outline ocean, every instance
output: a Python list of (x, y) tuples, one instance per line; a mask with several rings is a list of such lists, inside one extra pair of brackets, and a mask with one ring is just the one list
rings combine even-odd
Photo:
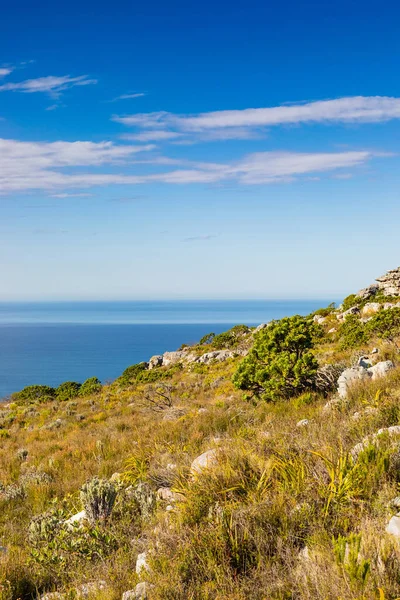
[(307, 314), (330, 303), (326, 300), (278, 300), (228, 301), (214, 301), (54, 302), (50, 303), (0, 303), (0, 399), (4, 398), (28, 385), (41, 384), (56, 386), (67, 380), (82, 381), (96, 375), (103, 383), (113, 381), (128, 366), (148, 359), (153, 355), (176, 349), (183, 344), (193, 344), (208, 332), (220, 333), (237, 324), (255, 325), (295, 314)]

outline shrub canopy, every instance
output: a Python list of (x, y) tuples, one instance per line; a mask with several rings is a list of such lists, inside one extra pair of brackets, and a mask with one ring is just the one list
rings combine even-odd
[(253, 395), (269, 401), (293, 396), (313, 387), (318, 365), (313, 353), (314, 337), (318, 333), (317, 328), (310, 320), (299, 316), (296, 316), (275, 321), (257, 333), (254, 345), (247, 357), (242, 361), (233, 377), (233, 384), (240, 389), (249, 390)]

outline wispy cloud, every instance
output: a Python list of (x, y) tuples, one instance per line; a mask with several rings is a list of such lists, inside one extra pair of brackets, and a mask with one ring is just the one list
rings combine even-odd
[(60, 199), (76, 197), (93, 197), (93, 194), (89, 193), (60, 193), (56, 194), (52, 194), (51, 197), (54, 198), (60, 198)]
[(96, 79), (89, 79), (87, 75), (83, 75), (78, 77), (64, 76), (49, 76), (33, 79), (25, 80), (21, 82), (10, 82), (0, 85), (0, 92), (11, 91), (15, 91), (25, 93), (38, 93), (36, 92), (47, 93), (53, 95), (57, 95), (70, 88), (77, 86), (85, 86), (98, 83)]
[(13, 68), (11, 67), (0, 67), (0, 77), (5, 77), (10, 74), (13, 70)]
[(163, 130), (151, 130), (135, 134), (125, 134), (121, 136), (121, 139), (144, 142), (151, 141), (162, 141), (174, 139), (181, 137), (183, 134), (176, 132), (169, 131)]
[(199, 235), (185, 238), (181, 241), (186, 242), (203, 241), (207, 241), (213, 239), (217, 237), (217, 235), (213, 234), (207, 234), (203, 235)]
[(244, 139), (264, 135), (267, 128), (285, 125), (313, 124), (382, 122), (400, 118), (400, 98), (379, 96), (369, 97), (355, 96), (335, 99), (293, 104), (262, 108), (249, 108), (238, 110), (225, 110), (189, 115), (175, 114), (163, 111), (125, 115), (113, 115), (113, 120), (124, 125), (142, 130), (143, 135), (148, 135), (153, 131), (164, 131), (169, 134), (178, 134), (188, 136), (198, 141), (237, 139)]
[(120, 100), (135, 99), (143, 97), (147, 95), (145, 92), (139, 92), (137, 93), (131, 93), (123, 94), (114, 98), (111, 100), (108, 101), (110, 102), (115, 102)]
[[(0, 139), (0, 193), (41, 189), (51, 191), (56, 197), (66, 198), (83, 194), (82, 190), (96, 186), (119, 185), (133, 185), (153, 183), (180, 184), (227, 184), (238, 183), (244, 185), (283, 183), (303, 178), (310, 179), (323, 173), (334, 174), (342, 169), (350, 170), (367, 164), (373, 159), (388, 155), (368, 150), (358, 151), (304, 153), (290, 152), (260, 152), (247, 155), (238, 160), (222, 163), (182, 160), (159, 156), (136, 159), (137, 154), (155, 149), (153, 145), (117, 145), (110, 142), (69, 142), (61, 141), (49, 143), (28, 142)], [(131, 173), (133, 165), (136, 170), (136, 174)], [(154, 172), (156, 166), (163, 170)]]

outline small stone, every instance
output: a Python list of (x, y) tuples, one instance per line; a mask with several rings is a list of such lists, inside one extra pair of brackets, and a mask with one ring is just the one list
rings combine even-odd
[(152, 572), (151, 571), (150, 567), (147, 561), (147, 554), (148, 553), (144, 552), (138, 555), (136, 563), (136, 567), (135, 569), (137, 574), (140, 575), (143, 571), (148, 573)]
[(391, 518), (387, 526), (386, 527), (386, 532), (393, 535), (398, 538), (400, 538), (400, 517), (396, 515)]
[(371, 350), (371, 354), (375, 354), (379, 353), (379, 349), (376, 347), (375, 347)]
[(93, 595), (100, 591), (104, 590), (106, 587), (106, 582), (102, 580), (97, 581), (88, 582), (76, 588), (77, 598), (84, 600), (89, 599)]
[(395, 508), (400, 509), (400, 496), (398, 496), (391, 500), (390, 505), (394, 507)]
[(329, 329), (328, 332), (329, 333), (335, 333), (337, 331), (336, 328), (332, 327), (334, 328)]
[(179, 501), (183, 501), (184, 500), (184, 496), (183, 495), (173, 491), (172, 489), (167, 487), (162, 487), (164, 488), (159, 488), (157, 492), (157, 498), (160, 500), (168, 502), (171, 504)]
[(300, 427), (299, 428), (307, 426), (309, 424), (309, 420), (307, 419), (303, 419), (299, 421), (296, 425), (296, 427)]

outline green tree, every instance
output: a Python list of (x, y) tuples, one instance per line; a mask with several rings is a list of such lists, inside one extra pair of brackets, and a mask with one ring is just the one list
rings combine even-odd
[(19, 392), (14, 393), (12, 396), (12, 400), (19, 402), (45, 402), (54, 399), (57, 391), (53, 388), (48, 386), (42, 385), (32, 385), (24, 388)]
[(258, 332), (255, 338), (254, 346), (246, 358), (242, 361), (233, 377), (233, 384), (240, 389), (249, 391), (255, 396), (270, 401), (280, 398), (289, 398), (306, 390), (313, 387), (318, 366), (312, 350), (314, 343), (314, 338), (318, 333), (317, 328), (310, 320), (297, 315), (292, 317), (274, 321), (267, 327)]
[(395, 340), (400, 334), (400, 308), (395, 307), (387, 310), (382, 310), (375, 314), (371, 320), (366, 323), (366, 329), (369, 336), (376, 336), (395, 344)]

